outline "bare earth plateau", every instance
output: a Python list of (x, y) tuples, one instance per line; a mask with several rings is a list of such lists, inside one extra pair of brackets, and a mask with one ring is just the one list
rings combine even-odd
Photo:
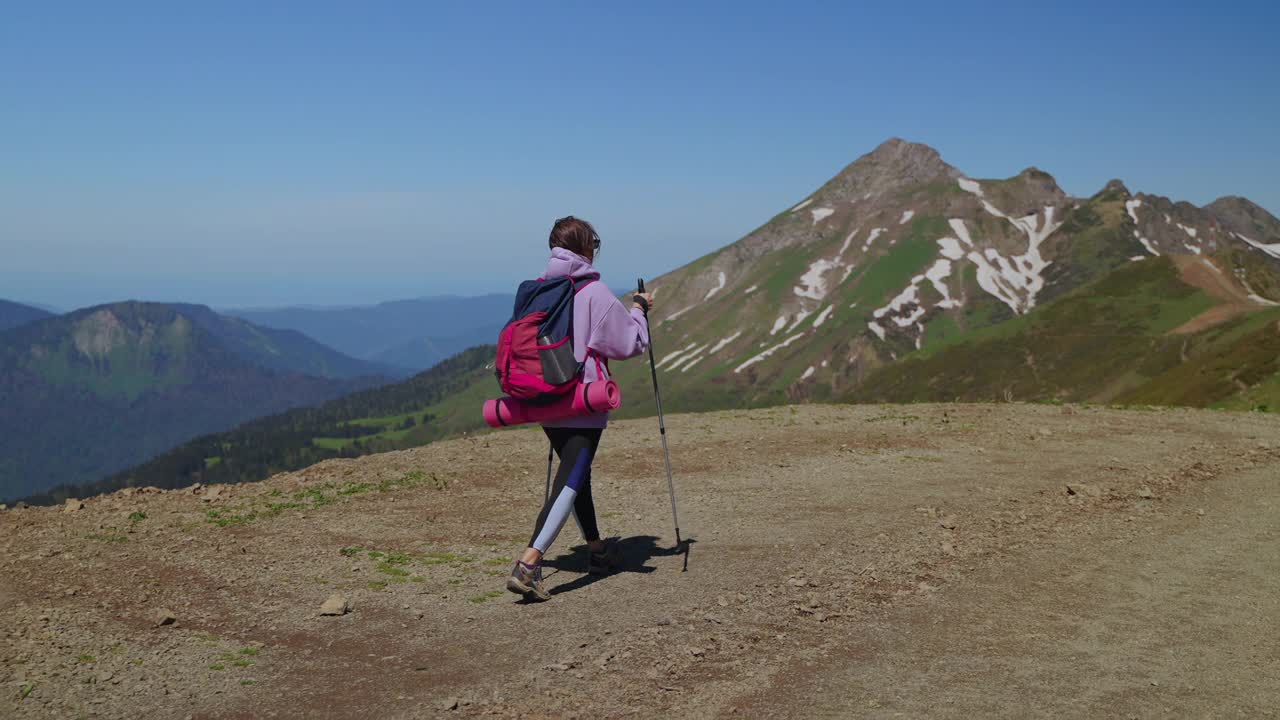
[[(1275, 717), (1280, 706), (1280, 418), (1263, 414), (990, 403), (986, 405), (804, 406), (672, 416), (668, 419), (683, 535), (692, 541), (688, 557), (676, 553), (655, 420), (617, 421), (605, 435), (592, 482), (603, 531), (617, 538), (623, 570), (605, 578), (588, 577), (577, 529), (570, 523), (547, 558), (552, 601), (530, 605), (501, 590), (514, 556), (526, 543), (543, 490), (545, 443), (536, 427), (475, 435), (400, 452), (333, 461), (257, 483), (168, 491), (132, 489), (59, 507), (0, 511), (0, 716), (21, 718), (498, 717)], [(335, 594), (336, 615), (320, 615), (321, 606)]]

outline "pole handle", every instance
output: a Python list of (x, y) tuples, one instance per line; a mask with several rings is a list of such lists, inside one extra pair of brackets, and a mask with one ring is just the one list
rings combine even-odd
[[(648, 302), (638, 294), (633, 297), (633, 302), (641, 306), (647, 318), (649, 307)], [(637, 283), (637, 293), (645, 293), (644, 278), (638, 278)]]

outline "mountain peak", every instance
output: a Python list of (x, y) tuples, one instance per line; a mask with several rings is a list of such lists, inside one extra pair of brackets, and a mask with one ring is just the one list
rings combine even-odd
[(851, 199), (868, 195), (879, 195), (885, 192), (920, 184), (941, 178), (954, 178), (962, 175), (958, 170), (944, 162), (936, 149), (924, 144), (907, 141), (897, 137), (891, 137), (870, 152), (860, 157), (843, 169), (820, 189), (819, 193), (832, 195), (834, 200)]

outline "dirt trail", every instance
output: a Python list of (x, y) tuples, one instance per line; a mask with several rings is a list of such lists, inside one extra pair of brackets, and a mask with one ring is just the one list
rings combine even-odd
[(1267, 309), (1266, 305), (1254, 301), (1246, 290), (1234, 282), (1208, 258), (1189, 256), (1172, 256), (1180, 271), (1181, 278), (1189, 284), (1202, 290), (1222, 302), (1204, 311), (1171, 331), (1170, 334), (1192, 334), (1224, 323), (1240, 315)]
[[(553, 601), (529, 606), (497, 590), (528, 533), (542, 488), (542, 441), (535, 430), (515, 430), (321, 466), (208, 495), (158, 492), (94, 499), (78, 513), (47, 509), (0, 513), (0, 570), (5, 578), (0, 711), (22, 717), (413, 717), (1028, 716), (1258, 716), (1280, 705), (1280, 633), (1276, 629), (1280, 549), (1280, 419), (1263, 415), (1174, 410), (1151, 412), (990, 404), (986, 406), (817, 406), (670, 417), (683, 531), (694, 540), (687, 574), (671, 550), (670, 516), (652, 419), (618, 423), (607, 433), (594, 480), (602, 528), (621, 537), (625, 571), (600, 580), (584, 575), (576, 530), (569, 526), (551, 553)], [(343, 617), (316, 617), (320, 602), (337, 590), (355, 606)], [(157, 628), (150, 616), (159, 606), (173, 611), (178, 623)]]

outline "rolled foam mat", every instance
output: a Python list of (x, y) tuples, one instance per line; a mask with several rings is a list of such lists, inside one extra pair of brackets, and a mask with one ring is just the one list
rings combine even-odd
[(494, 428), (537, 422), (545, 422), (598, 413), (617, 409), (622, 401), (617, 383), (611, 380), (578, 384), (572, 392), (566, 394), (552, 403), (536, 405), (508, 397), (485, 401), (483, 408), (483, 415), (486, 422)]

